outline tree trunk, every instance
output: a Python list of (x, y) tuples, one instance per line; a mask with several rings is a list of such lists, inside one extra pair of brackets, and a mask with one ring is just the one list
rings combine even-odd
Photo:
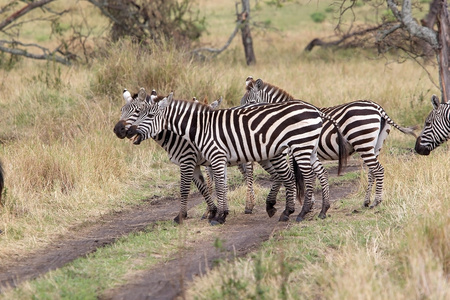
[[(441, 5), (441, 0), (433, 0), (430, 2), (428, 14), (422, 19), (420, 20), (422, 25), (428, 28), (433, 29), (436, 22), (438, 12)], [(432, 57), (434, 53), (433, 49), (430, 44), (422, 40), (422, 46), (424, 55), (428, 58)]]
[(247, 65), (251, 65), (256, 64), (256, 60), (253, 48), (252, 38), (251, 35), (249, 22), (250, 18), (250, 7), (249, 0), (241, 0), (243, 8), (242, 13), (238, 15), (238, 20), (242, 21), (241, 30), (242, 40), (244, 48), (246, 60)]
[(437, 50), (437, 54), (439, 69), (439, 73), (442, 96), (441, 99), (442, 102), (448, 102), (450, 99), (450, 38), (450, 23), (448, 11), (447, 0), (439, 0), (440, 4), (439, 11), (437, 15), (438, 35), (438, 41), (440, 46)]

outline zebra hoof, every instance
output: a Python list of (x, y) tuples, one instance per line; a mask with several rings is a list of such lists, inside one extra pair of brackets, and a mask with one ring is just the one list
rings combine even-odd
[(248, 208), (246, 208), (244, 213), (247, 214), (252, 214), (253, 212), (253, 210)]
[(268, 215), (270, 218), (274, 216), (277, 210), (275, 207), (273, 207), (269, 209), (266, 209), (266, 211)]
[(183, 221), (182, 220), (187, 218), (187, 213), (180, 213), (174, 218), (174, 222), (178, 224), (179, 224)]
[(221, 223), (219, 221), (215, 220), (210, 220), (210, 225), (213, 226), (220, 225)]
[(296, 219), (296, 222), (302, 222), (304, 219), (302, 216), (298, 215)]
[(318, 217), (321, 219), (325, 219), (327, 217), (326, 214), (327, 213), (321, 213), (323, 212), (319, 213)]
[(289, 216), (288, 216), (283, 213), (283, 214), (280, 215), (279, 222), (285, 222), (289, 221)]
[(364, 202), (363, 206), (365, 207), (369, 207), (370, 202)]
[(208, 219), (211, 220), (215, 218), (217, 213), (217, 207), (216, 209), (210, 210), (209, 213)]

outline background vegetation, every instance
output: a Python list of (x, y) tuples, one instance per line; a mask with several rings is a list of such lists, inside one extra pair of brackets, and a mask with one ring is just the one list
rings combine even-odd
[[(21, 256), (50, 243), (69, 230), (96, 220), (99, 216), (127, 208), (153, 196), (178, 195), (178, 168), (169, 162), (165, 153), (151, 141), (138, 147), (116, 137), (111, 131), (121, 112), (123, 87), (136, 92), (141, 85), (164, 94), (174, 90), (177, 97), (188, 99), (193, 96), (210, 101), (224, 95), (223, 108), (237, 105), (244, 91), (246, 76), (251, 75), (281, 87), (297, 97), (319, 106), (330, 106), (358, 99), (370, 99), (380, 103), (395, 121), (403, 125), (421, 125), (429, 111), (431, 94), (439, 92), (419, 65), (408, 61), (402, 64), (392, 63), (385, 57), (379, 61), (370, 50), (347, 50), (319, 49), (304, 54), (303, 49), (312, 38), (329, 36), (335, 26), (331, 1), (311, 2), (302, 0), (275, 6), (261, 5), (251, 14), (258, 20), (272, 24), (277, 30), (252, 32), (257, 64), (247, 68), (240, 40), (236, 39), (227, 51), (212, 60), (198, 61), (191, 59), (188, 50), (175, 49), (170, 42), (142, 47), (126, 39), (110, 44), (100, 41), (92, 45), (97, 54), (89, 65), (71, 67), (22, 59), (13, 62), (2, 56), (0, 62), (0, 141), (0, 155), (6, 174), (5, 189), (0, 210), (0, 264), (13, 256)], [(384, 202), (374, 211), (361, 210), (366, 178), (362, 171), (357, 183), (360, 187), (355, 195), (336, 204), (336, 211), (331, 218), (296, 224), (268, 241), (254, 254), (220, 266), (208, 275), (198, 279), (187, 292), (188, 298), (302, 299), (320, 298), (333, 299), (370, 298), (377, 299), (448, 299), (450, 263), (450, 203), (447, 191), (450, 165), (448, 145), (441, 146), (427, 158), (411, 153), (415, 140), (392, 130), (380, 156), (386, 170)], [(0, 296), (6, 299), (67, 298), (76, 293), (82, 298), (95, 298), (112, 285), (126, 281), (127, 270), (145, 269), (175, 252), (182, 232), (187, 243), (193, 238), (191, 234), (201, 229), (202, 236), (214, 236), (214, 229), (199, 219), (203, 208), (195, 208), (185, 227), (176, 227), (169, 222), (159, 224), (146, 232), (125, 238), (114, 245), (48, 274), (44, 278), (26, 283)], [(234, 3), (201, 0), (197, 3), (205, 18), (207, 33), (199, 39), (204, 45), (223, 45), (234, 27)], [(244, 186), (229, 194), (233, 212), (228, 221), (242, 217)], [(80, 5), (77, 11), (103, 27), (107, 23), (92, 6)], [(47, 33), (25, 27), (30, 33), (30, 39), (51, 37)], [(261, 207), (267, 191), (257, 186), (257, 196)], [(327, 17), (318, 23), (311, 16), (317, 12)], [(231, 180), (241, 180), (236, 172), (231, 169)], [(363, 3), (354, 9), (365, 10)], [(178, 202), (174, 202), (174, 213), (178, 208)], [(361, 214), (350, 214), (359, 209)]]

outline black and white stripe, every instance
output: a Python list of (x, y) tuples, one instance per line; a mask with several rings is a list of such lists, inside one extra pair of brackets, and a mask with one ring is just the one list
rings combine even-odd
[[(201, 171), (200, 166), (209, 165), (196, 147), (184, 139), (170, 131), (165, 130), (160, 132), (154, 139), (168, 154), (171, 161), (180, 167), (180, 188), (181, 204), (180, 213), (175, 217), (174, 221), (178, 223), (182, 221), (180, 220), (187, 217), (187, 201), (190, 189), (192, 180), (204, 198), (208, 206), (209, 217), (211, 218), (215, 215), (217, 208), (212, 199), (209, 186), (205, 181)], [(119, 138), (125, 138), (128, 129), (137, 118), (139, 114), (139, 110), (142, 104), (137, 98), (137, 93), (133, 98), (128, 91), (124, 89), (123, 96), (125, 103), (121, 110), (121, 118), (114, 127), (114, 131)], [(146, 101), (157, 98), (156, 91), (154, 89)]]
[(433, 95), (431, 100), (433, 107), (433, 109), (427, 117), (425, 123), (423, 130), (419, 136), (416, 141), (415, 150), (418, 154), (423, 155), (429, 155), (431, 151), (432, 151), (443, 143), (450, 139), (450, 101), (446, 103), (444, 102), (441, 103), (436, 95)]
[[(316, 153), (322, 122), (321, 114), (314, 106), (301, 102), (290, 102), (275, 104), (256, 104), (230, 109), (213, 110), (209, 107), (199, 103), (177, 100), (171, 94), (161, 101), (152, 103), (142, 110), (136, 122), (130, 127), (129, 132), (135, 134), (134, 143), (139, 144), (142, 140), (156, 136), (163, 130), (169, 130), (191, 141), (211, 164), (214, 174), (214, 178), (218, 203), (218, 213), (212, 223), (224, 223), (228, 213), (226, 173), (226, 166), (254, 161), (266, 161), (281, 155), (286, 150), (293, 158), (294, 168), (300, 170), (306, 186), (305, 202), (297, 219), (302, 220), (307, 212), (311, 210), (311, 197), (313, 190), (313, 175), (311, 164), (317, 160)], [(280, 173), (287, 192), (286, 208), (279, 220), (288, 220), (289, 216), (295, 209), (294, 195), (295, 191), (295, 184), (292, 172)], [(138, 95), (141, 100), (146, 99), (146, 91), (142, 87)]]
[[(378, 205), (382, 200), (382, 195), (384, 176), (384, 168), (377, 159), (384, 141), (390, 132), (390, 125), (406, 134), (415, 135), (413, 128), (405, 128), (398, 125), (390, 118), (382, 107), (373, 101), (363, 100), (356, 101), (332, 107), (324, 108), (318, 108), (337, 122), (345, 138), (351, 147), (350, 154), (354, 152), (358, 152), (369, 170), (368, 175), (368, 185), (364, 202), (364, 206), (369, 206), (371, 193), (373, 184), (376, 180), (376, 188), (375, 199), (371, 207)], [(261, 79), (254, 81), (252, 77), (248, 77), (246, 81), (247, 90), (240, 103), (258, 103), (262, 102), (275, 103), (294, 100), (294, 97), (289, 94), (285, 91), (271, 84), (263, 82)], [(329, 120), (324, 120), (318, 148), (318, 156), (323, 159), (328, 160), (338, 160), (339, 146), (337, 142), (337, 133), (336, 129)]]

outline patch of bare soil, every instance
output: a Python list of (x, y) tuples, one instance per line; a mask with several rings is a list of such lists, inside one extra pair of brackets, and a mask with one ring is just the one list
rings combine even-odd
[[(184, 289), (194, 277), (207, 272), (214, 264), (216, 260), (238, 256), (242, 256), (258, 248), (262, 242), (268, 240), (275, 231), (285, 228), (288, 224), (278, 222), (278, 215), (283, 210), (284, 202), (277, 205), (279, 212), (272, 218), (268, 218), (264, 207), (256, 207), (252, 215), (229, 216), (226, 224), (217, 227), (217, 234), (214, 238), (220, 238), (223, 242), (223, 246), (220, 250), (215, 247), (213, 238), (199, 240), (191, 247), (180, 252), (171, 260), (155, 266), (149, 270), (135, 273), (126, 285), (117, 287), (104, 293), (101, 299), (172, 299), (180, 295)], [(0, 291), (16, 286), (23, 281), (33, 279), (50, 271), (61, 267), (79, 257), (83, 257), (99, 248), (113, 243), (117, 239), (130, 233), (143, 230), (149, 225), (157, 221), (171, 219), (176, 215), (179, 201), (171, 197), (149, 202), (128, 210), (102, 217), (96, 222), (81, 229), (74, 229), (67, 235), (59, 239), (44, 249), (31, 253), (27, 257), (15, 258), (0, 267)], [(352, 183), (341, 185), (333, 185), (330, 200), (334, 201), (344, 198), (356, 189)], [(199, 204), (203, 201), (199, 194), (195, 194), (190, 197), (189, 208)], [(315, 194), (316, 201), (315, 208), (320, 207), (320, 193)], [(269, 180), (256, 180), (265, 186), (269, 185)], [(349, 171), (360, 168), (355, 166), (347, 169)], [(330, 177), (334, 176), (333, 171), (329, 171)], [(318, 212), (314, 212), (310, 215), (314, 216)], [(295, 219), (294, 214), (290, 219)]]

